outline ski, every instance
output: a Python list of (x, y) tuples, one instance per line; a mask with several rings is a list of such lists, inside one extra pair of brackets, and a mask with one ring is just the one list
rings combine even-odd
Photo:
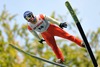
[(19, 51), (27, 55), (33, 57), (31, 58), (36, 58), (37, 59), (51, 64), (62, 67), (67, 67), (65, 65), (54, 62), (49, 61), (43, 58), (38, 57), (34, 55), (28, 53), (22, 50), (15, 46), (11, 44), (9, 44), (10, 46)]
[(67, 2), (66, 0), (65, 5), (68, 9), (73, 19), (74, 20), (77, 27), (82, 37), (85, 44), (85, 46), (90, 56), (93, 63), (94, 67), (98, 67), (97, 61), (96, 60), (91, 49), (87, 39), (85, 35), (82, 27), (73, 9), (68, 1)]

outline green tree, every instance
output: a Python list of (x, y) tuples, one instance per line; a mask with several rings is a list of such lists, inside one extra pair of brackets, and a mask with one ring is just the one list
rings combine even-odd
[[(46, 43), (43, 45), (37, 42), (39, 41), (33, 37), (35, 36), (31, 36), (32, 37), (34, 38), (30, 38), (30, 36), (31, 32), (30, 34), (27, 29), (27, 24), (22, 24), (20, 27), (19, 24), (15, 18), (17, 15), (18, 14), (13, 15), (8, 12), (4, 6), (4, 10), (0, 13), (0, 67), (41, 67), (39, 66), (44, 67), (54, 67), (54, 65), (49, 64), (45, 63), (42, 61), (36, 59), (24, 54), (17, 51), (10, 46), (9, 45), (10, 43), (31, 54), (47, 59), (51, 61), (55, 61), (55, 59), (56, 59), (54, 54), (50, 47), (49, 46), (48, 47)], [(71, 42), (72, 43), (66, 43), (66, 41), (62, 39), (57, 39), (56, 42), (57, 40), (58, 45), (61, 49), (64, 55), (66, 60), (64, 64), (69, 65), (69, 67), (91, 67), (93, 66), (89, 56), (87, 52), (84, 48), (79, 48), (81, 47), (76, 46), (76, 44)], [(98, 62), (99, 65), (100, 63), (100, 49), (99, 51), (100, 43), (100, 28), (98, 28), (97, 31), (86, 32), (88, 33), (86, 35), (89, 41), (91, 48), (92, 48)], [(62, 22), (64, 22), (65, 16), (57, 15), (57, 18), (56, 16), (55, 18), (56, 14), (55, 12), (52, 12), (51, 17), (56, 19)], [(68, 25), (71, 27), (68, 29), (73, 30), (72, 28), (76, 26), (72, 23)], [(76, 31), (76, 35), (78, 38), (78, 35)]]

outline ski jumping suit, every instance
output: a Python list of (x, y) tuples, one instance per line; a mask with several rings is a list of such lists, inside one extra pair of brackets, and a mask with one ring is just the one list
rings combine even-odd
[(62, 60), (63, 61), (64, 61), (64, 57), (61, 51), (57, 45), (55, 40), (54, 37), (54, 36), (58, 36), (69, 40), (76, 43), (77, 45), (81, 46), (81, 42), (83, 41), (73, 36), (66, 32), (61, 28), (53, 24), (50, 23), (54, 23), (59, 25), (59, 22), (52, 18), (44, 15), (45, 14), (40, 14), (34, 17), (38, 18), (37, 19), (37, 23), (35, 24), (33, 24), (29, 22), (28, 25), (28, 30), (33, 34), (34, 34), (35, 37), (40, 40), (42, 38), (39, 38), (38, 33), (37, 35), (36, 31), (40, 32), (42, 36), (48, 45), (51, 47), (55, 54), (57, 58)]

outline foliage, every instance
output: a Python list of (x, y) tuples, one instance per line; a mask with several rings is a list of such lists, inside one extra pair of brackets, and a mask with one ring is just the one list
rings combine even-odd
[[(9, 42), (10, 43), (16, 46), (29, 53), (37, 56), (42, 57), (51, 61), (55, 61), (55, 59), (56, 59), (54, 54), (50, 47), (45, 43), (46, 44), (42, 45), (39, 43), (38, 43), (37, 39), (33, 38), (30, 39), (30, 34), (27, 30), (27, 26), (28, 25), (24, 24), (20, 26), (19, 27), (19, 23), (14, 19), (17, 15), (18, 14), (12, 15), (5, 9), (7, 8), (4, 8), (4, 9), (0, 14), (0, 67), (41, 67), (39, 66), (44, 67), (53, 67), (53, 65), (45, 63), (41, 61), (24, 54), (21, 53), (17, 51), (11, 47), (9, 46)], [(64, 64), (69, 65), (69, 67), (93, 67), (92, 63), (89, 56), (87, 52), (84, 48), (77, 47), (75, 43), (70, 43), (70, 44), (65, 42), (65, 40), (60, 39), (56, 41), (58, 42), (57, 43), (61, 45), (58, 45), (61, 49), (64, 55), (66, 60)], [(100, 49), (99, 51), (100, 43), (100, 28), (98, 28), (97, 31), (95, 31), (87, 32), (87, 36), (88, 38), (92, 48), (93, 48), (94, 52), (94, 53), (99, 64), (100, 64)], [(63, 20), (62, 16), (58, 16), (61, 18), (58, 19), (57, 17), (56, 19), (63, 21)], [(54, 18), (55, 18), (55, 14), (54, 12), (50, 15)], [(31, 37), (33, 37), (32, 35)]]

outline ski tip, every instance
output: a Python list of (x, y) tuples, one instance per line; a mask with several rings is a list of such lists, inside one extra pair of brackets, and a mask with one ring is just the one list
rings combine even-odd
[(65, 4), (69, 3), (69, 1), (66, 1)]
[(14, 45), (10, 44), (8, 45), (12, 46)]
[(66, 1), (65, 4), (67, 6), (71, 5), (70, 4), (69, 1)]
[(9, 45), (11, 45), (10, 43)]

